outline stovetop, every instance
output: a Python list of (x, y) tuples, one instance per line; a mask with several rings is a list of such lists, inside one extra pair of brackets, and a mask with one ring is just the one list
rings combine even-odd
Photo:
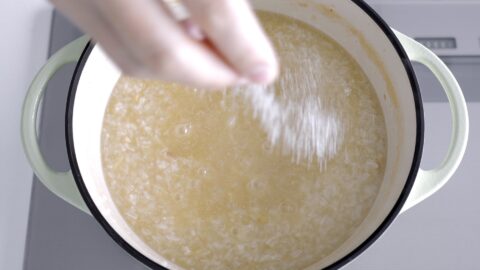
[[(480, 197), (477, 193), (480, 188), (478, 164), (480, 157), (480, 95), (478, 87), (480, 68), (480, 56), (449, 54), (443, 58), (457, 77), (464, 89), (471, 116), (471, 138), (463, 164), (453, 178), (441, 191), (399, 217), (376, 243), (344, 269), (354, 270), (375, 269), (473, 269), (479, 266), (476, 260), (480, 246), (480, 234), (477, 230), (480, 226)], [(111, 239), (93, 218), (79, 211), (52, 194), (38, 181), (34, 181), (32, 193), (24, 269), (29, 270), (139, 269), (146, 268), (128, 254)], [(40, 132), (41, 147), (52, 167), (59, 170), (67, 170), (69, 166), (65, 147), (64, 128), (64, 113), (68, 87), (75, 65), (69, 65), (55, 75), (49, 84), (44, 100)], [(421, 164), (425, 168), (432, 168), (439, 163), (446, 152), (450, 134), (450, 117), (448, 105), (439, 85), (429, 71), (421, 65), (415, 65), (415, 70), (419, 80), (425, 105), (426, 130), (424, 157)], [(61, 15), (53, 13), (50, 49), (51, 54), (82, 33), (74, 27)], [(386, 20), (389, 21), (389, 10), (379, 5), (378, 10), (387, 14)], [(396, 28), (409, 34), (409, 29), (398, 24)], [(391, 15), (392, 22), (398, 22), (397, 17)], [(478, 19), (476, 25), (480, 25)]]

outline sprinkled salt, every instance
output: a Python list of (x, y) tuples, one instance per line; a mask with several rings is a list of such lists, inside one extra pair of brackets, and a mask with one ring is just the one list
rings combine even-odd
[(275, 96), (275, 89), (271, 86), (252, 85), (245, 87), (238, 87), (233, 90), (236, 95), (241, 95), (252, 105), (254, 112), (254, 116), (260, 121), (262, 126), (267, 133), (270, 145), (280, 145), (284, 153), (292, 155), (293, 160), (298, 163), (307, 160), (308, 164), (316, 160), (321, 166), (325, 165), (326, 161), (334, 156), (343, 138), (342, 131), (342, 126), (334, 112), (330, 112), (324, 109), (321, 102), (314, 87), (306, 88), (301, 91), (292, 90), (285, 93), (281, 99)]

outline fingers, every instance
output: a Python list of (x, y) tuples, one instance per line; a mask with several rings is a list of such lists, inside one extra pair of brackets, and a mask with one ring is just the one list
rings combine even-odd
[(154, 1), (148, 0), (103, 0), (94, 2), (98, 7), (103, 16), (109, 21), (112, 28), (117, 33), (121, 41), (146, 68), (150, 72), (146, 76), (208, 88), (216, 88), (234, 84), (239, 80), (239, 75), (213, 51), (206, 45), (191, 38), (173, 18), (166, 13), (168, 12)]
[(181, 22), (175, 21), (164, 6), (157, 0), (84, 0), (80, 1), (64, 0), (51, 0), (59, 9), (65, 13), (83, 30), (88, 33), (104, 47), (106, 52), (123, 71), (133, 75), (182, 83), (204, 88), (221, 88), (235, 84), (248, 82), (259, 83), (270, 83), (278, 74), (278, 64), (271, 45), (265, 36), (246, 0), (184, 0), (192, 17)]
[(274, 51), (269, 41), (265, 35), (247, 1), (243, 0), (183, 0), (190, 13), (192, 20), (199, 24), (204, 31), (207, 37), (215, 47), (235, 70), (244, 78), (255, 83), (270, 83), (274, 80), (278, 73), (278, 65)]
[(198, 41), (202, 41), (206, 38), (205, 34), (198, 24), (194, 23), (191, 19), (188, 19), (181, 22), (180, 22), (183, 27), (188, 35), (192, 38)]

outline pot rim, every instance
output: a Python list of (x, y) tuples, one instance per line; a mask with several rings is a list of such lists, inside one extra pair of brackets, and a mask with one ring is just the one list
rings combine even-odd
[[(342, 258), (323, 269), (337, 269), (345, 265), (354, 259), (364, 251), (383, 234), (400, 212), (413, 186), (419, 168), (422, 155), (424, 136), (424, 122), (423, 105), (418, 84), (411, 62), (399, 40), (385, 21), (367, 4), (362, 0), (350, 0), (363, 10), (380, 28), (387, 37), (395, 49), (402, 62), (410, 82), (414, 100), (417, 125), (416, 126), (416, 139), (414, 153), (410, 170), (408, 177), (398, 199), (392, 209), (379, 226), (369, 237)], [(67, 101), (65, 121), (65, 130), (67, 150), (69, 161), (74, 178), (81, 195), (94, 218), (95, 218), (114, 241), (135, 258), (147, 266), (153, 269), (168, 270), (147, 257), (134, 248), (113, 229), (94, 203), (82, 178), (75, 153), (72, 122), (74, 105), (77, 88), (82, 72), (89, 57), (96, 44), (91, 40), (86, 46), (76, 66), (70, 86)]]

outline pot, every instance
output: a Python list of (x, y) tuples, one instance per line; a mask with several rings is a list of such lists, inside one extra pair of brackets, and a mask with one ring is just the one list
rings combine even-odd
[[(392, 29), (365, 3), (359, 0), (257, 0), (252, 3), (256, 9), (280, 13), (305, 22), (321, 30), (343, 46), (360, 65), (373, 85), (382, 107), (386, 122), (388, 147), (385, 174), (380, 190), (373, 206), (365, 219), (352, 236), (331, 254), (308, 269), (336, 269), (351, 261), (369, 246), (381, 235), (397, 216), (434, 193), (449, 180), (461, 161), (466, 147), (468, 135), (468, 115), (463, 94), (455, 78), (443, 62), (433, 53), (412, 39)], [(22, 120), (22, 133), (25, 152), (38, 178), (54, 193), (81, 210), (93, 216), (116, 242), (137, 259), (153, 269), (162, 269), (175, 267), (147, 246), (130, 228), (120, 214), (110, 196), (103, 176), (100, 149), (103, 116), (111, 93), (121, 73), (107, 57), (100, 47), (86, 37), (82, 37), (66, 46), (54, 55), (40, 71), (33, 81), (24, 104)], [(72, 62), (78, 62), (71, 84), (66, 112), (66, 141), (71, 168), (70, 172), (56, 172), (47, 165), (39, 149), (36, 132), (37, 112), (46, 85), (54, 73), (65, 64)], [(422, 153), (424, 125), (423, 106), (418, 85), (410, 61), (417, 61), (427, 66), (439, 80), (448, 97), (452, 112), (452, 139), (446, 158), (437, 169), (426, 171), (419, 168)]]

